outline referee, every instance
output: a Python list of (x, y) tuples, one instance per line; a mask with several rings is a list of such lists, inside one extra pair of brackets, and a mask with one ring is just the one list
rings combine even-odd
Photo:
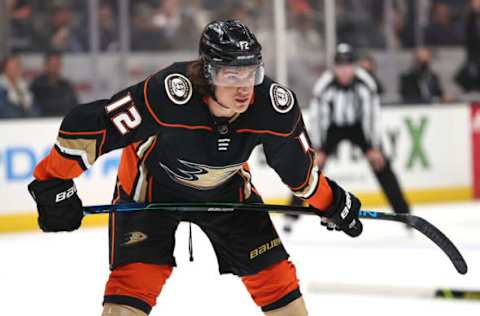
[[(369, 163), (391, 206), (396, 213), (410, 213), (410, 209), (400, 188), (399, 183), (389, 163), (381, 149), (380, 118), (380, 102), (376, 84), (373, 78), (364, 70), (355, 66), (356, 56), (351, 46), (342, 42), (337, 46), (335, 54), (335, 64), (332, 70), (325, 71), (316, 82), (313, 89), (313, 98), (310, 105), (311, 114), (310, 135), (313, 146), (317, 149), (318, 157), (317, 162), (320, 168), (324, 168), (328, 156), (336, 151), (338, 145), (341, 141), (345, 140), (361, 148)], [(290, 232), (293, 223), (299, 216), (287, 216), (284, 228), (284, 232)], [(292, 195), (290, 205), (302, 205), (302, 200)]]

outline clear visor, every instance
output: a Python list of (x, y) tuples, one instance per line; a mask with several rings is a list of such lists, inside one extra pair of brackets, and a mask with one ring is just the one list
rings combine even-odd
[(264, 77), (264, 70), (263, 63), (259, 65), (245, 66), (210, 66), (210, 72), (213, 84), (217, 86), (244, 87), (252, 86), (262, 84)]

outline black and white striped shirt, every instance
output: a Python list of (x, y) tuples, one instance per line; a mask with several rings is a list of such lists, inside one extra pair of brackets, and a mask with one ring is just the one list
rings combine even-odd
[(310, 104), (309, 123), (311, 140), (315, 148), (320, 148), (325, 143), (327, 130), (331, 124), (340, 127), (349, 127), (360, 123), (365, 137), (368, 143), (373, 147), (378, 147), (381, 141), (380, 128), (380, 101), (375, 82), (367, 72), (360, 68), (356, 68), (354, 72), (354, 78), (352, 82), (349, 86), (342, 86), (336, 81), (333, 71), (329, 70), (323, 73), (314, 85), (313, 92), (313, 97)]

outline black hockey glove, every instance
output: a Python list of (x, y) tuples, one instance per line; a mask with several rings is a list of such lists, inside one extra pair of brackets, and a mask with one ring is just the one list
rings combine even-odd
[(351, 237), (358, 237), (362, 232), (363, 226), (358, 217), (358, 213), (362, 204), (357, 197), (341, 188), (337, 183), (327, 178), (326, 179), (332, 190), (333, 196), (333, 203), (331, 207), (324, 212), (320, 213), (322, 225), (327, 227), (328, 230), (341, 230)]
[(35, 180), (28, 185), (28, 190), (36, 202), (38, 211), (38, 224), (42, 231), (47, 232), (72, 231), (80, 227), (83, 216), (83, 210), (82, 203), (78, 196), (74, 182), (70, 180), (54, 179), (44, 180), (45, 181)]

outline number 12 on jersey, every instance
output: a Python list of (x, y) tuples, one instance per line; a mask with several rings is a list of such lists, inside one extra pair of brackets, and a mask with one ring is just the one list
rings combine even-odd
[(142, 121), (141, 117), (139, 113), (134, 104), (130, 94), (112, 103), (108, 104), (105, 108), (107, 115), (115, 111), (120, 110), (110, 118), (113, 123), (122, 135), (124, 135), (128, 133), (132, 130), (139, 126)]

